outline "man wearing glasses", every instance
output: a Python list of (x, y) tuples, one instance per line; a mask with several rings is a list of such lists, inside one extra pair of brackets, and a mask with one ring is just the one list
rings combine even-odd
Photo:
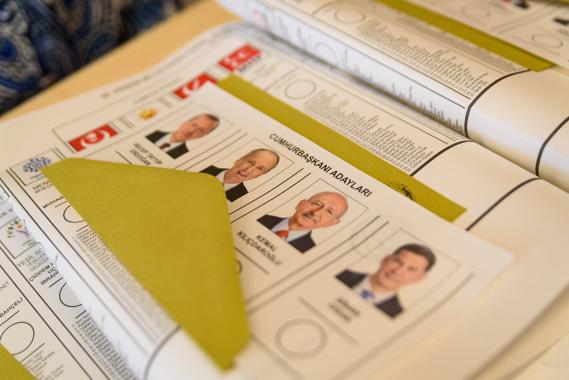
[(308, 199), (303, 199), (296, 205), (295, 212), (292, 216), (286, 218), (270, 215), (265, 215), (258, 219), (259, 222), (299, 251), (303, 253), (315, 246), (311, 233), (313, 229), (327, 227), (337, 224), (348, 208), (347, 199), (339, 193), (333, 192), (323, 192), (314, 195)]

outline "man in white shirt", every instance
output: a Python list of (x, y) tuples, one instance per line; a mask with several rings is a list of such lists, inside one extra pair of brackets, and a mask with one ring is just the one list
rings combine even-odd
[(200, 172), (215, 176), (223, 184), (227, 200), (232, 202), (247, 194), (248, 190), (243, 183), (259, 177), (267, 173), (279, 164), (280, 156), (275, 152), (268, 149), (255, 149), (238, 159), (230, 169), (218, 168), (212, 165), (204, 169)]
[(203, 113), (195, 116), (190, 119), (185, 121), (173, 132), (166, 132), (158, 130), (145, 136), (148, 140), (152, 142), (171, 157), (175, 159), (189, 151), (185, 143), (188, 141), (200, 138), (212, 132), (219, 124), (219, 118), (215, 115)]
[(301, 200), (296, 206), (294, 214), (288, 218), (269, 215), (265, 215), (258, 219), (258, 221), (282, 239), (286, 241), (292, 246), (302, 253), (312, 248), (316, 245), (311, 236), (312, 229), (328, 227), (339, 223), (341, 218), (347, 210), (348, 206), (346, 198), (342, 194), (334, 192), (323, 192), (314, 195), (308, 199)]
[(392, 318), (403, 312), (397, 293), (400, 288), (417, 282), (423, 279), (428, 271), (432, 268), (436, 261), (436, 257), (428, 247), (418, 244), (407, 244), (400, 247), (393, 253), (384, 257), (375, 273), (369, 274), (346, 270), (335, 277), (356, 292), (361, 297)]

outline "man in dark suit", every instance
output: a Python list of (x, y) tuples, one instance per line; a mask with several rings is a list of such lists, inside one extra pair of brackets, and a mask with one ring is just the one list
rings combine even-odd
[(268, 149), (256, 149), (237, 159), (231, 168), (227, 169), (210, 166), (200, 172), (215, 176), (224, 186), (227, 199), (232, 202), (249, 193), (244, 183), (245, 182), (256, 178), (267, 173), (278, 165), (280, 159), (277, 153)]
[(157, 130), (145, 136), (148, 140), (152, 142), (167, 154), (174, 159), (179, 157), (189, 151), (185, 142), (203, 137), (213, 131), (219, 125), (219, 118), (215, 115), (203, 113), (195, 116), (184, 122), (173, 132), (166, 132)]
[(428, 247), (417, 244), (407, 244), (400, 247), (393, 253), (383, 258), (377, 271), (372, 274), (362, 273), (349, 270), (345, 270), (335, 277), (358, 293), (361, 297), (392, 318), (400, 314), (403, 310), (396, 292), (404, 286), (415, 283), (423, 279), (426, 274), (436, 262), (436, 258), (433, 253)]
[(334, 192), (323, 192), (314, 195), (308, 199), (301, 200), (296, 206), (294, 214), (288, 218), (269, 215), (265, 215), (258, 219), (259, 222), (299, 251), (303, 253), (314, 247), (315, 243), (311, 236), (312, 229), (328, 227), (338, 223), (348, 207), (347, 200), (342, 194)]

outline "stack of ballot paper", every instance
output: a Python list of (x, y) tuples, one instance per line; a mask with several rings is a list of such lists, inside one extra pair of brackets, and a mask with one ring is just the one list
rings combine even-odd
[(569, 7), (551, 2), (519, 1), (420, 1), (242, 0), (219, 2), (253, 23), (228, 24), (208, 31), (147, 71), (0, 125), (0, 331), (2, 378), (22, 376), (23, 368), (39, 379), (177, 379), (200, 378), (267, 379), (455, 379), (472, 377), (527, 328), (567, 286), (569, 205)]

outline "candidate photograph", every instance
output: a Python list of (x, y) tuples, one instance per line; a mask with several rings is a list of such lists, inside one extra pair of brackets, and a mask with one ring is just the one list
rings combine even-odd
[(316, 242), (312, 239), (312, 232), (317, 229), (321, 229), (338, 224), (348, 209), (348, 203), (346, 197), (341, 193), (330, 191), (325, 191), (313, 195), (307, 199), (301, 200), (296, 204), (293, 215), (284, 215), (280, 216), (267, 214), (259, 218), (257, 221), (270, 230), (276, 235), (298, 250), (299, 252), (303, 253), (316, 246)]
[(252, 150), (245, 154), (235, 161), (231, 167), (227, 168), (220, 168), (212, 165), (200, 171), (214, 176), (223, 184), (227, 200), (232, 202), (249, 193), (246, 183), (247, 182), (267, 174), (279, 164), (280, 158), (276, 152), (268, 149), (261, 148)]
[(391, 318), (397, 317), (405, 310), (399, 299), (399, 293), (402, 288), (422, 282), (436, 263), (436, 257), (430, 248), (420, 244), (404, 244), (390, 254), (382, 258), (375, 272), (364, 273), (347, 269), (335, 276), (338, 280), (350, 288), (360, 297)]
[(171, 157), (175, 159), (189, 152), (186, 142), (204, 137), (216, 129), (220, 121), (218, 117), (212, 114), (206, 113), (196, 115), (180, 124), (176, 130), (170, 132), (157, 130), (144, 137), (151, 142)]

